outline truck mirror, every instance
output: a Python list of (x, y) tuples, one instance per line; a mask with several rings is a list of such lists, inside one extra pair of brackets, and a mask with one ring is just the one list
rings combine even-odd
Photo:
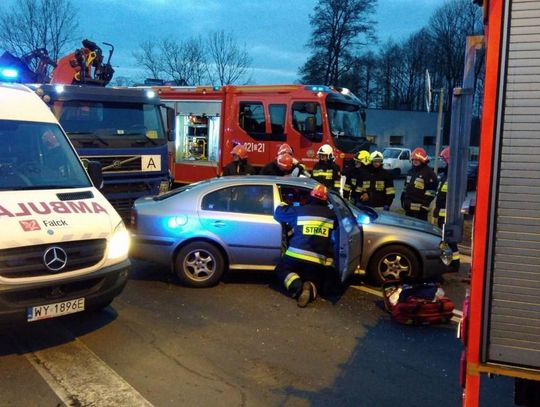
[(85, 160), (83, 163), (94, 185), (98, 189), (102, 189), (104, 183), (103, 180), (103, 176), (101, 163), (98, 161)]
[(174, 141), (175, 139), (175, 121), (176, 117), (174, 109), (170, 107), (165, 107), (167, 114), (166, 113), (167, 121), (167, 137), (168, 141)]

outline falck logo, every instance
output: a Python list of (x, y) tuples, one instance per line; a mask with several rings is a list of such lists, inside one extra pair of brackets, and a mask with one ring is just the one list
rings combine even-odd
[(35, 220), (21, 220), (19, 222), (22, 228), (25, 232), (36, 231), (41, 230), (41, 229), (38, 222)]
[(55, 246), (47, 249), (43, 256), (43, 263), (50, 271), (55, 272), (61, 271), (65, 267), (67, 263), (67, 253), (60, 247)]

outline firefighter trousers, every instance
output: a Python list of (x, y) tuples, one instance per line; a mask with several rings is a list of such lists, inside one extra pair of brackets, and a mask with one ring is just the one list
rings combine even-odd
[(280, 260), (275, 270), (278, 280), (283, 283), (288, 293), (295, 299), (301, 292), (303, 282), (310, 281), (314, 283), (319, 291), (322, 290), (329, 276), (335, 272), (334, 268), (310, 262), (299, 260), (285, 255)]

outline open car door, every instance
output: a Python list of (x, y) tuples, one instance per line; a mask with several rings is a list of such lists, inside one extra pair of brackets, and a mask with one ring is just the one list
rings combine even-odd
[(341, 197), (336, 193), (331, 193), (329, 197), (339, 221), (339, 228), (336, 237), (336, 267), (340, 275), (342, 283), (353, 275), (361, 260), (362, 248), (362, 232), (353, 214)]

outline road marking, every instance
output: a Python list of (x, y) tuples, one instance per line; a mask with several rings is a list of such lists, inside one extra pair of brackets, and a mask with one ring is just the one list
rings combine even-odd
[(115, 372), (102, 360), (79, 340), (75, 339), (69, 343), (25, 354), (25, 356), (65, 405), (70, 406), (76, 405), (87, 406), (113, 406), (117, 405), (134, 406), (153, 406), (146, 399)]
[[(351, 285), (350, 287), (355, 289), (361, 291), (374, 295), (381, 298), (385, 298), (384, 297), (381, 291), (379, 290), (364, 286), (359, 286)], [(463, 314), (461, 310), (455, 309), (453, 311), (454, 316), (450, 320), (455, 323), (459, 323)]]

